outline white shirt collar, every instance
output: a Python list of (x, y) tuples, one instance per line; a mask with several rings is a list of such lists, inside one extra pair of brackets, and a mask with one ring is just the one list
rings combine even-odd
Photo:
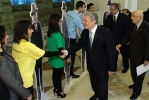
[(95, 27), (90, 31), (94, 34), (95, 34), (97, 27), (97, 25), (95, 25)]
[(143, 20), (141, 20), (137, 25), (137, 30), (139, 28)]
[(93, 43), (95, 33), (97, 28), (97, 23), (94, 28), (91, 30), (90, 30), (92, 33), (92, 41)]
[(117, 19), (119, 12), (119, 10), (116, 15), (112, 15), (115, 16), (116, 20)]

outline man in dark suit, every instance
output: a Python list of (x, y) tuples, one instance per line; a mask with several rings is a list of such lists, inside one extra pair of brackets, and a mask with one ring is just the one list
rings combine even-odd
[(149, 7), (147, 11), (143, 12), (144, 16), (144, 20), (149, 23)]
[(145, 73), (141, 74), (142, 75), (137, 76), (136, 69), (136, 67), (142, 64), (144, 64), (145, 67), (148, 64), (149, 60), (149, 24), (147, 22), (143, 21), (143, 12), (141, 10), (137, 10), (135, 11), (134, 11), (131, 18), (133, 23), (134, 23), (134, 24), (130, 30), (128, 35), (124, 38), (120, 44), (116, 46), (116, 49), (119, 50), (119, 48), (123, 46), (129, 42), (130, 44), (129, 52), (130, 56), (130, 63), (131, 67), (130, 65), (132, 79), (134, 83), (134, 84), (129, 86), (129, 88), (133, 89), (133, 93), (131, 97), (130, 98), (131, 100), (138, 99), (136, 98), (140, 95), (142, 88), (142, 84), (144, 79)]
[(85, 28), (82, 32), (81, 38), (78, 41), (78, 42), (71, 47), (66, 50), (61, 51), (65, 54), (61, 57), (63, 58), (67, 55), (69, 55), (77, 51), (83, 47), (85, 48), (87, 56), (86, 55), (87, 61), (87, 68), (89, 72), (91, 84), (92, 88), (95, 93), (89, 100), (97, 100), (95, 99), (104, 100), (108, 100), (108, 79), (109, 75), (112, 75), (116, 70), (116, 51), (114, 46), (115, 46), (113, 37), (109, 30), (106, 29), (97, 25), (97, 19), (95, 14), (88, 12), (86, 12), (84, 18), (83, 23)]
[[(126, 35), (129, 30), (129, 28), (131, 24), (130, 20), (129, 20), (128, 16), (125, 15), (119, 12), (119, 5), (116, 3), (112, 3), (110, 6), (110, 16), (109, 14), (104, 25), (102, 26), (108, 29), (112, 32), (113, 38), (114, 36), (115, 45), (119, 44)], [(123, 68), (122, 73), (126, 73), (129, 67), (129, 61), (128, 50), (128, 46), (127, 45), (123, 46), (120, 50), (120, 54), (121, 53), (123, 59), (123, 63), (124, 69)], [(119, 54), (117, 51), (117, 61), (118, 59), (118, 54)]]

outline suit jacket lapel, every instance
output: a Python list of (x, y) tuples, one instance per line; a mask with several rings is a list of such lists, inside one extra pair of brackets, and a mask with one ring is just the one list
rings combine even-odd
[(121, 18), (121, 13), (119, 11), (119, 13), (116, 20), (115, 24), (115, 28), (117, 26), (119, 21)]
[(88, 40), (87, 43), (89, 46), (88, 47), (90, 51), (90, 40), (89, 35), (89, 31), (88, 29), (88, 34), (84, 36), (86, 36), (86, 40)]
[(140, 33), (141, 32), (144, 25), (144, 22), (142, 22), (136, 33), (135, 33), (133, 37), (132, 35), (132, 40), (136, 38)]
[(99, 38), (98, 39), (99, 33), (99, 27), (98, 25), (94, 36), (94, 37), (92, 45), (92, 49), (93, 49), (97, 41), (100, 41), (98, 40)]

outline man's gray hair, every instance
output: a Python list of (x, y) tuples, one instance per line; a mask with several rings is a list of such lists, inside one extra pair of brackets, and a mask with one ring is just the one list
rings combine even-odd
[(96, 13), (88, 12), (87, 12), (83, 15), (85, 16), (89, 16), (91, 20), (95, 20), (97, 25), (98, 20), (98, 17)]

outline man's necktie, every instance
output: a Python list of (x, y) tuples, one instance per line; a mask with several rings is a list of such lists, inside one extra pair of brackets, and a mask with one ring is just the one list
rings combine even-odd
[(115, 24), (116, 20), (116, 16), (113, 16), (113, 21)]
[(90, 30), (89, 34), (90, 46), (91, 49), (92, 47), (92, 32)]
[(134, 36), (137, 31), (137, 27), (136, 25), (133, 31), (132, 36)]
[(113, 18), (113, 23), (115, 27), (115, 23), (116, 19), (114, 15)]

